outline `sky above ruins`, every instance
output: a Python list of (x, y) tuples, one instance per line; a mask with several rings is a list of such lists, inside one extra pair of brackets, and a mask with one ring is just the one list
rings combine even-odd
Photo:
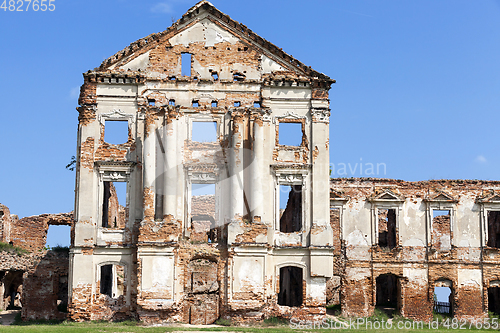
[[(332, 175), (342, 177), (362, 176), (416, 180), (448, 178), (500, 180), (500, 160), (497, 125), (500, 121), (500, 1), (488, 0), (470, 1), (466, 0), (306, 1), (243, 1), (213, 0), (213, 5), (309, 66), (337, 80), (330, 92), (331, 107), (330, 148)], [(196, 1), (176, 0), (141, 1), (125, 0), (78, 0), (66, 1), (54, 0), (55, 11), (25, 11), (26, 0), (21, 11), (0, 8), (0, 70), (1, 126), (0, 201), (21, 217), (45, 213), (65, 212), (74, 209), (74, 173), (64, 169), (76, 149), (77, 113), (75, 109), (82, 79), (81, 73), (98, 66), (103, 60), (141, 37), (164, 30), (191, 7)]]

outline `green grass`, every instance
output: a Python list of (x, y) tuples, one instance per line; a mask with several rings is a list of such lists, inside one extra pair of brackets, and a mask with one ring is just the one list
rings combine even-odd
[(17, 255), (21, 256), (30, 252), (22, 248), (14, 246), (8, 243), (0, 242), (0, 252), (3, 251), (17, 254)]
[[(306, 329), (302, 330), (292, 329), (287, 325), (283, 325), (281, 320), (270, 320), (280, 326), (272, 327), (233, 327), (200, 328), (182, 327), (172, 327), (168, 326), (160, 327), (144, 327), (139, 323), (131, 321), (116, 323), (102, 322), (104, 321), (83, 323), (63, 322), (59, 323), (53, 322), (26, 323), (21, 326), (4, 326), (0, 327), (0, 332), (52, 332), (56, 333), (61, 332), (73, 332), (77, 333), (84, 332), (125, 332), (129, 333), (142, 332), (154, 333), (159, 332), (192, 331), (225, 331), (230, 332), (279, 333), (291, 333), (299, 331), (306, 332), (324, 332), (327, 330), (315, 329)], [(402, 330), (406, 332), (439, 333), (450, 332), (450, 329), (439, 329), (437, 330), (424, 328), (415, 330)], [(342, 331), (357, 332), (364, 332), (368, 331), (375, 332), (395, 332), (395, 329), (389, 330), (375, 330), (355, 329), (344, 330)], [(256, 324), (260, 326), (266, 324)]]

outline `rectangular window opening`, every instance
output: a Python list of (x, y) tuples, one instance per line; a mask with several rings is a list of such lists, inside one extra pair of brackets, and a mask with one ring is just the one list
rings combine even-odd
[(500, 211), (488, 211), (488, 231), (487, 246), (490, 247), (496, 248), (500, 248)]
[(287, 306), (294, 307), (301, 306), (303, 302), (303, 275), (302, 268), (293, 266), (289, 266), (280, 268), (279, 279), (279, 285), (278, 304), (283, 306)]
[(110, 144), (122, 144), (127, 142), (129, 137), (128, 121), (124, 120), (117, 121), (113, 120), (114, 121), (107, 120), (105, 122), (104, 137), (104, 141)]
[(217, 132), (217, 123), (209, 121), (206, 122), (202, 121), (192, 121), (192, 133), (191, 140), (197, 142), (216, 142), (218, 137)]
[(124, 266), (118, 265), (109, 264), (107, 265), (102, 265), (100, 268), (100, 288), (99, 286), (100, 293), (108, 296), (111, 298), (117, 298), (125, 294), (126, 289), (125, 285), (125, 273)]
[(193, 100), (192, 103), (192, 107), (199, 107), (199, 101), (197, 100)]
[(378, 243), (379, 247), (392, 249), (392, 248), (396, 247), (396, 213), (395, 209), (378, 209)]
[(190, 209), (191, 217), (191, 241), (197, 242), (216, 243), (218, 239), (217, 235), (215, 195), (215, 184), (205, 184), (193, 183), (191, 186), (191, 205)]
[(57, 249), (66, 247), (69, 249), (70, 244), (71, 240), (70, 232), (72, 227), (65, 225), (49, 225), (46, 241), (46, 247), (52, 249), (56, 248)]
[(155, 100), (153, 99), (148, 99), (148, 105), (151, 106), (155, 106)]
[(432, 229), (432, 233), (431, 237), (432, 241), (432, 246), (439, 249), (446, 251), (451, 250), (451, 210), (433, 210)]
[(216, 101), (212, 101), (211, 104), (212, 107), (218, 107), (218, 102)]
[(300, 146), (302, 143), (302, 123), (297, 123), (279, 122), (279, 144), (289, 146)]
[(490, 282), (490, 286), (488, 289), (488, 311), (493, 313), (497, 315), (500, 315), (500, 286), (491, 286)]
[(280, 202), (279, 209), (280, 215), (280, 231), (286, 233), (297, 232), (302, 229), (302, 185), (279, 185), (279, 194)]
[(181, 75), (190, 77), (191, 75), (191, 68), (192, 58), (192, 54), (188, 53), (182, 53), (181, 56)]
[(169, 105), (171, 106), (175, 106), (175, 100), (171, 99), (169, 101)]
[(107, 228), (114, 228), (123, 229), (125, 226), (128, 219), (128, 208), (126, 207), (127, 189), (127, 182), (114, 182), (106, 181), (103, 183), (104, 189), (102, 215), (102, 227)]
[(261, 108), (261, 103), (259, 101), (255, 101), (254, 104), (254, 108)]
[(241, 102), (237, 101), (234, 102), (234, 107), (240, 107), (241, 106)]
[(216, 72), (212, 72), (211, 77), (212, 75), (213, 80), (216, 81), (219, 79), (218, 73)]

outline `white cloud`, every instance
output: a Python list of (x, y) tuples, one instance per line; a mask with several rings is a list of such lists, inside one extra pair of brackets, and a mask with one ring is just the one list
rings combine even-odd
[(79, 97), (80, 87), (73, 87), (75, 88), (71, 88), (70, 93), (69, 95), (70, 99), (75, 99)]
[(158, 3), (152, 7), (151, 8), (151, 12), (156, 13), (163, 13), (170, 14), (174, 12), (173, 9), (172, 5), (164, 2), (162, 3)]
[(478, 155), (475, 160), (476, 162), (481, 163), (487, 163), (487, 159), (482, 155)]

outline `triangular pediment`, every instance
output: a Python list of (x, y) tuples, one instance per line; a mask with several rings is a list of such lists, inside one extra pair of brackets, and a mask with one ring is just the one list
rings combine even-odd
[(488, 195), (483, 197), (478, 198), (477, 201), (481, 203), (500, 203), (500, 195), (495, 193), (492, 193)]
[(444, 192), (440, 192), (432, 196), (430, 196), (427, 200), (427, 201), (436, 202), (456, 202), (457, 200), (450, 195)]
[(347, 197), (341, 192), (333, 190), (330, 190), (330, 201), (338, 201), (345, 202), (349, 200), (349, 198)]
[[(329, 77), (313, 70), (274, 45), (256, 34), (244, 25), (235, 21), (220, 11), (208, 1), (201, 1), (190, 9), (176, 22), (165, 31), (153, 34), (136, 41), (103, 62), (97, 71), (105, 71), (148, 72), (157, 74), (170, 71), (180, 72), (179, 56), (181, 52), (194, 54), (193, 66), (200, 64), (208, 68), (216, 60), (227, 67), (216, 69), (224, 75), (226, 72), (239, 71), (238, 66), (242, 67), (241, 72), (245, 71), (248, 60), (258, 61), (259, 76), (268, 73), (280, 72), (293, 73), (299, 76), (312, 77), (334, 83)], [(238, 64), (239, 59), (245, 59), (242, 64)], [(247, 74), (252, 78), (252, 73)]]
[(398, 202), (404, 201), (404, 198), (401, 196), (388, 189), (386, 189), (372, 196), (371, 201), (380, 201), (385, 202), (389, 201)]

